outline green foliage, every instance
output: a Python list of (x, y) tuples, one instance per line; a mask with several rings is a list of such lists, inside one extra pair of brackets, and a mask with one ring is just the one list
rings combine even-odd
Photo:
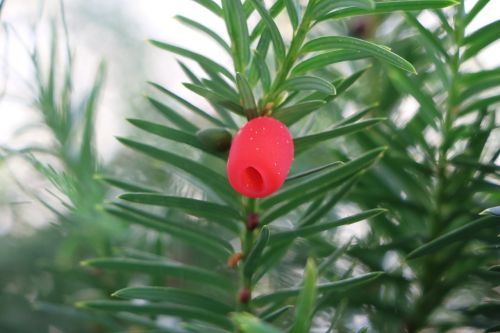
[[(4, 162), (9, 165), (10, 159), (15, 160), (12, 165), (31, 166), (36, 173), (37, 185), (43, 184), (40, 179), (47, 180), (42, 189), (36, 187), (27, 181), (15, 179), (27, 196), (40, 203), (51, 215), (51, 226), (41, 230), (28, 230), (31, 236), (0, 236), (0, 330), (11, 332), (34, 332), (48, 330), (56, 321), (61, 329), (74, 332), (88, 332), (103, 327), (110, 330), (120, 327), (111, 319), (87, 313), (72, 307), (77, 295), (83, 289), (92, 288), (102, 295), (106, 294), (105, 285), (74, 265), (75, 261), (98, 255), (111, 255), (111, 246), (123, 233), (116, 220), (96, 207), (105, 199), (105, 186), (93, 176), (100, 171), (96, 149), (95, 121), (100, 97), (104, 82), (105, 66), (100, 63), (89, 91), (77, 91), (73, 72), (74, 62), (67, 34), (64, 38), (65, 44), (61, 43), (54, 23), (50, 37), (51, 43), (48, 55), (41, 52), (39, 47), (34, 47), (30, 55), (34, 75), (32, 96), (26, 99), (39, 116), (38, 122), (20, 130), (28, 134), (35, 128), (43, 128), (50, 137), (50, 143), (43, 144), (37, 140), (19, 149), (0, 147), (6, 154)], [(33, 214), (38, 214), (36, 206), (30, 203), (29, 208)], [(26, 295), (38, 295), (34, 301)], [(40, 132), (32, 132), (36, 137)], [(23, 224), (21, 219), (15, 223)]]
[[(499, 37), (498, 21), (469, 34), (468, 25), (487, 2), (479, 1), (467, 14), (462, 3), (453, 0), (393, 1), (353, 0), (343, 1), (309, 0), (303, 9), (296, 0), (276, 0), (268, 10), (263, 0), (231, 1), (194, 0), (224, 22), (230, 43), (195, 18), (179, 17), (180, 21), (215, 40), (231, 57), (233, 63), (227, 66), (183, 47), (152, 40), (154, 46), (195, 62), (205, 74), (199, 75), (180, 62), (188, 80), (183, 86), (206, 100), (213, 110), (202, 109), (159, 84), (149, 83), (159, 97), (146, 97), (165, 122), (131, 118), (129, 122), (152, 138), (118, 138), (128, 148), (150, 158), (175, 176), (186, 191), (157, 182), (153, 187), (114, 175), (95, 178), (126, 192), (104, 206), (104, 211), (154, 239), (154, 246), (119, 246), (117, 254), (97, 253), (100, 258), (84, 260), (83, 265), (88, 271), (116, 278), (101, 289), (114, 298), (79, 302), (77, 307), (90, 316), (105, 313), (121, 331), (133, 325), (156, 332), (247, 332), (251, 333), (310, 332), (327, 319), (329, 331), (390, 332), (444, 331), (467, 326), (492, 332), (498, 325), (498, 294), (491, 290), (498, 285), (499, 185), (497, 116), (499, 69), (466, 71), (465, 61), (472, 59)], [(228, 145), (216, 150), (218, 140), (226, 141), (246, 120), (259, 116), (274, 116), (290, 127), (294, 137), (295, 155), (294, 167), (281, 190), (272, 196), (256, 200), (242, 197), (229, 186), (224, 172)], [(101, 79), (99, 75), (86, 103), (80, 162), (90, 176), (97, 170), (92, 141), (92, 121)], [(342, 30), (351, 23), (353, 15), (373, 31), (386, 21), (397, 26), (385, 38), (386, 47), (368, 38), (376, 34)], [(65, 174), (37, 165), (64, 193), (73, 194), (75, 206), (83, 199), (82, 190), (75, 190)], [(65, 127), (66, 117), (46, 111), (46, 120), (64, 143), (71, 132)], [(53, 110), (53, 79), (50, 75), (41, 94), (40, 110)], [(293, 34), (290, 40), (285, 39), (275, 18), (286, 10)], [(420, 10), (431, 10), (441, 24), (430, 28), (418, 21)], [(355, 223), (366, 235), (346, 237), (341, 232)], [(419, 107), (415, 114), (406, 116), (405, 103), (411, 98)], [(367, 322), (355, 327), (353, 317), (362, 315)], [(476, 292), (464, 301), (459, 295), (470, 289)], [(249, 23), (253, 13), (259, 22), (253, 28)], [(173, 99), (178, 108), (168, 106)]]

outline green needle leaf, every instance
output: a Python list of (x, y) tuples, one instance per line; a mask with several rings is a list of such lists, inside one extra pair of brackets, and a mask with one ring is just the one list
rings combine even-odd
[(308, 259), (305, 271), (304, 281), (301, 292), (298, 297), (295, 313), (295, 317), (290, 333), (306, 333), (310, 331), (312, 319), (314, 313), (317, 294), (316, 282), (318, 274), (316, 266), (312, 259)]
[(349, 7), (357, 8), (367, 10), (371, 10), (375, 8), (375, 4), (373, 0), (321, 0), (314, 6), (314, 10), (313, 15), (317, 18), (324, 15), (336, 9), (342, 8)]
[(284, 332), (276, 328), (254, 316), (248, 313), (244, 313), (240, 312), (241, 313), (236, 313), (231, 316), (243, 333), (249, 333), (285, 333)]
[(500, 19), (479, 29), (470, 35), (465, 38), (464, 43), (468, 47), (463, 54), (463, 61), (471, 58), (477, 54), (485, 48), (492, 43), (496, 41), (500, 38)]
[(261, 230), (258, 238), (255, 244), (252, 249), (248, 255), (244, 260), (243, 275), (250, 278), (255, 271), (258, 266), (261, 256), (269, 240), (270, 234), (268, 227), (264, 226)]
[(337, 63), (345, 61), (364, 59), (370, 56), (368, 53), (360, 51), (346, 50), (340, 49), (320, 54), (312, 57), (303, 61), (296, 65), (292, 71), (292, 75), (296, 75), (305, 73), (309, 71), (316, 70), (320, 70), (331, 64)]
[(268, 12), (261, 0), (250, 0), (252, 4), (259, 13), (264, 23), (270, 31), (272, 43), (276, 54), (277, 60), (281, 63), (284, 61), (286, 52), (284, 43), (282, 37), (278, 28), (276, 24), (273, 19), (272, 15)]
[(236, 221), (243, 219), (239, 213), (231, 207), (205, 201), (181, 197), (168, 196), (160, 194), (150, 193), (127, 193), (119, 196), (120, 199), (131, 202), (164, 207), (182, 210), (191, 215), (209, 219), (214, 222), (219, 224), (223, 227), (233, 232), (238, 233), (240, 229)]
[(297, 3), (297, 0), (284, 0), (288, 15), (294, 31), (296, 31), (299, 25), (299, 16), (300, 4)]
[(130, 272), (136, 272), (152, 274), (159, 274), (178, 278), (184, 280), (188, 280), (206, 285), (210, 285), (228, 291), (232, 290), (233, 286), (230, 280), (220, 275), (207, 270), (174, 262), (143, 260), (123, 258), (97, 258), (88, 260), (82, 262), (83, 266)]
[(338, 126), (331, 130), (294, 139), (294, 145), (296, 154), (298, 154), (305, 150), (310, 148), (314, 145), (324, 141), (329, 140), (341, 136), (352, 134), (364, 129), (368, 128), (382, 121), (387, 120), (384, 118), (374, 118), (372, 119), (362, 120), (355, 123)]
[(485, 216), (447, 233), (436, 238), (412, 251), (407, 257), (408, 260), (417, 258), (434, 253), (458, 241), (465, 240), (470, 240), (475, 233), (485, 228), (492, 227), (500, 223), (500, 219), (495, 216)]
[(248, 82), (242, 74), (238, 73), (236, 75), (236, 81), (241, 98), (242, 104), (248, 119), (252, 119), (258, 116), (257, 107), (253, 93), (251, 88)]
[(183, 117), (177, 112), (171, 108), (164, 104), (151, 97), (147, 97), (147, 99), (151, 104), (159, 113), (170, 121), (179, 128), (188, 132), (195, 132), (199, 130), (197, 126), (194, 125)]
[[(343, 291), (353, 287), (357, 287), (373, 281), (384, 275), (384, 272), (373, 272), (347, 279), (346, 279), (328, 283), (322, 283), (317, 285), (318, 294), (320, 294), (342, 290)], [(252, 304), (256, 306), (261, 306), (276, 302), (280, 302), (292, 297), (296, 297), (302, 290), (302, 288), (290, 288), (277, 291), (273, 293), (260, 296), (253, 299)]]
[(310, 41), (304, 45), (302, 51), (303, 53), (336, 49), (341, 49), (364, 52), (384, 62), (412, 73), (416, 74), (416, 71), (412, 64), (384, 47), (364, 40), (351, 37), (333, 36), (327, 37), (320, 37)]
[(201, 234), (200, 230), (165, 219), (164, 217), (145, 212), (134, 208), (119, 204), (115, 204), (119, 209), (112, 207), (105, 207), (105, 211), (110, 214), (119, 218), (128, 223), (132, 223), (156, 230), (170, 235), (189, 244), (200, 251), (213, 257), (222, 262), (226, 260), (233, 252), (232, 246), (227, 242), (217, 237), (207, 234)]
[(235, 80), (231, 72), (221, 65), (206, 57), (195, 52), (187, 50), (187, 49), (173, 45), (168, 43), (162, 42), (155, 40), (150, 40), (151, 44), (159, 48), (179, 55), (193, 60), (197, 62), (201, 65), (203, 65), (209, 68), (215, 72), (220, 73), (228, 78), (233, 81)]
[(428, 9), (437, 9), (457, 5), (459, 2), (455, 0), (393, 0), (389, 1), (381, 1), (375, 2), (375, 9), (365, 9), (352, 7), (339, 9), (318, 18), (318, 21), (322, 21), (330, 19), (336, 19), (360, 15), (366, 15), (386, 13), (397, 11), (412, 11)]
[(231, 42), (231, 46), (233, 53), (233, 59), (236, 71), (236, 72), (245, 73), (250, 57), (250, 41), (246, 17), (243, 6), (240, 0), (222, 0), (223, 15)]
[(235, 205), (239, 203), (234, 191), (229, 185), (226, 178), (207, 167), (188, 158), (183, 157), (164, 150), (159, 149), (153, 146), (125, 138), (118, 138), (119, 141), (125, 145), (133, 149), (141, 152), (149, 156), (167, 163), (198, 179), (201, 183), (209, 188), (227, 202)]
[(325, 173), (321, 173), (317, 176), (309, 177), (305, 180), (301, 182), (299, 181), (291, 183), (290, 187), (285, 187), (277, 193), (261, 202), (260, 207), (264, 210), (269, 209), (278, 203), (298, 197), (307, 196), (309, 192), (316, 190), (321, 187), (327, 187), (339, 180), (355, 174), (360, 171), (370, 166), (382, 156), (386, 149), (387, 148), (377, 148), (362, 155), (344, 164)]
[[(241, 105), (235, 103), (228, 98), (213, 91), (202, 86), (197, 85), (188, 83), (184, 83), (184, 86), (190, 90), (212, 102), (220, 105), (240, 116), (244, 115), (244, 111)], [(219, 121), (218, 122), (217, 126), (223, 127), (225, 124)]]
[(183, 143), (201, 150), (204, 150), (204, 148), (200, 143), (196, 136), (192, 134), (169, 127), (165, 126), (155, 123), (139, 119), (127, 119), (131, 124), (147, 132), (176, 142)]
[(193, 1), (204, 7), (209, 10), (216, 15), (220, 17), (222, 17), (222, 10), (219, 5), (212, 0), (191, 0)]
[(231, 50), (230, 46), (226, 43), (226, 41), (215, 32), (204, 25), (196, 21), (192, 20), (191, 19), (181, 15), (176, 15), (178, 16), (174, 17), (182, 23), (194, 29), (202, 32), (209, 36), (225, 50), (230, 54)]
[(375, 217), (388, 211), (385, 209), (371, 209), (357, 214), (334, 221), (330, 222), (315, 224), (310, 226), (300, 227), (294, 230), (287, 231), (276, 233), (271, 236), (270, 242), (274, 244), (279, 242), (288, 241), (292, 240), (299, 237), (308, 237), (321, 232), (334, 228), (345, 225), (351, 224), (368, 219)]
[(132, 287), (119, 290), (112, 294), (113, 297), (116, 297), (129, 300), (134, 299), (139, 299), (156, 302), (166, 302), (175, 304), (189, 306), (204, 309), (210, 312), (221, 314), (227, 314), (233, 310), (232, 307), (217, 300), (187, 290), (165, 287)]
[(329, 95), (335, 95), (336, 93), (335, 87), (329, 82), (323, 79), (318, 77), (308, 76), (300, 76), (296, 77), (293, 77), (285, 81), (278, 91), (279, 92), (286, 90), (287, 91), (304, 91), (310, 90), (320, 92)]
[(199, 320), (204, 322), (213, 324), (226, 329), (233, 330), (233, 323), (226, 317), (221, 315), (217, 315), (212, 312), (196, 308), (168, 304), (156, 303), (138, 304), (125, 301), (102, 301), (90, 301), (77, 303), (77, 307), (87, 308), (104, 311), (117, 312), (126, 312), (150, 315), (162, 315), (178, 317), (187, 320)]
[(314, 111), (325, 105), (327, 101), (321, 100), (309, 100), (304, 102), (300, 102), (297, 104), (277, 109), (273, 112), (273, 116), (288, 126), (290, 126), (301, 120), (304, 117), (310, 114)]

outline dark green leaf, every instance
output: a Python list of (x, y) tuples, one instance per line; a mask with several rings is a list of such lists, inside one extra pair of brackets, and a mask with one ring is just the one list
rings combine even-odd
[(480, 99), (464, 106), (462, 110), (460, 111), (460, 115), (465, 115), (475, 111), (490, 107), (491, 105), (495, 104), (500, 103), (500, 95), (494, 95), (494, 96), (483, 98)]
[(219, 64), (204, 56), (186, 49), (166, 43), (155, 40), (149, 40), (153, 45), (159, 48), (179, 55), (193, 60), (209, 68), (215, 72), (220, 73), (228, 78), (234, 82), (234, 78), (229, 70)]
[(245, 73), (250, 57), (250, 41), (246, 17), (243, 6), (240, 0), (236, 1), (232, 0), (222, 0), (223, 15), (231, 41), (233, 54), (233, 59), (236, 71), (236, 72)]
[(84, 261), (81, 265), (98, 268), (130, 272), (136, 272), (152, 274), (159, 274), (178, 278), (183, 280), (187, 280), (199, 283), (205, 285), (211, 285), (226, 290), (232, 290), (232, 285), (231, 281), (224, 277), (207, 270), (178, 263), (173, 262), (130, 259), (124, 258), (98, 258)]
[(209, 10), (216, 15), (220, 17), (222, 17), (222, 10), (219, 5), (212, 0), (191, 0), (199, 4)]
[(292, 175), (287, 177), (286, 181), (291, 181), (312, 175), (316, 173), (332, 167), (343, 165), (344, 163), (340, 161), (336, 161), (336, 162), (329, 163), (316, 168), (311, 169), (297, 174)]
[(341, 49), (365, 52), (366, 53), (384, 62), (412, 73), (416, 73), (416, 71), (412, 64), (386, 48), (381, 46), (364, 40), (351, 37), (335, 36), (331, 36), (327, 37), (320, 37), (310, 41), (304, 45), (302, 52), (306, 53), (309, 52), (320, 51), (334, 49)]
[[(254, 52), (255, 54), (251, 65), (249, 69), (248, 77), (250, 85), (253, 87), (256, 85), (259, 79), (262, 81), (262, 78), (259, 78), (260, 73), (259, 72), (260, 70), (258, 66), (265, 66), (268, 73), (269, 71), (266, 62), (266, 58), (268, 53), (271, 40), (269, 31), (266, 30), (261, 36), (259, 40), (256, 48)], [(261, 63), (257, 62), (256, 55), (261, 58), (257, 60)]]
[(411, 25), (420, 33), (419, 37), (426, 42), (427, 42), (430, 47), (426, 50), (436, 53), (436, 51), (440, 53), (446, 60), (449, 56), (443, 45), (443, 42), (434, 34), (423, 26), (413, 14), (409, 13), (405, 13), (406, 21)]
[(212, 222), (217, 223), (231, 231), (238, 233), (240, 229), (236, 221), (243, 219), (239, 213), (231, 207), (205, 201), (181, 197), (175, 197), (152, 193), (127, 193), (119, 196), (120, 199), (131, 202), (164, 207), (175, 209), (179, 209), (191, 215), (199, 217), (211, 219)]
[[(365, 284), (371, 282), (380, 277), (385, 273), (381, 272), (372, 272), (366, 274), (346, 279), (328, 283), (321, 283), (317, 285), (317, 289), (319, 294), (336, 291), (342, 290), (343, 291), (353, 287), (357, 287)], [(302, 288), (290, 288), (277, 291), (273, 293), (256, 297), (252, 302), (255, 306), (260, 306), (271, 303), (276, 302), (282, 301), (292, 297), (295, 297), (301, 292)]]
[(289, 310), (293, 308), (294, 307), (290, 305), (286, 305), (286, 306), (280, 308), (276, 310), (269, 313), (262, 313), (259, 317), (263, 320), (268, 322), (272, 322), (278, 319), (279, 318)]
[(139, 119), (128, 119), (129, 122), (135, 126), (145, 131), (164, 138), (178, 142), (183, 143), (202, 150), (204, 149), (195, 135), (182, 131), (169, 127), (161, 125), (147, 121)]
[(488, 4), (490, 0), (478, 0), (470, 11), (466, 16), (463, 21), (464, 26), (465, 25), (468, 25), (484, 7)]
[(349, 7), (357, 8), (369, 11), (375, 9), (375, 4), (373, 0), (320, 0), (314, 7), (314, 17), (317, 18), (322, 16), (334, 10), (342, 8)]
[(175, 288), (163, 287), (131, 287), (119, 290), (112, 294), (113, 297), (117, 297), (125, 299), (139, 299), (156, 302), (167, 302), (179, 305), (182, 305), (205, 309), (210, 312), (213, 312), (221, 314), (227, 314), (233, 310), (232, 307), (217, 300), (185, 290)]
[(124, 312), (137, 313), (149, 315), (164, 315), (178, 317), (187, 320), (199, 320), (219, 326), (228, 329), (233, 329), (233, 324), (227, 317), (215, 314), (201, 309), (182, 306), (178, 306), (170, 304), (153, 303), (141, 304), (133, 303), (125, 301), (88, 301), (77, 303), (77, 307), (89, 308), (103, 311), (118, 312)]
[[(307, 226), (313, 224), (317, 222), (331, 210), (349, 191), (356, 184), (360, 177), (359, 176), (362, 173), (358, 173), (358, 176), (351, 177), (352, 179), (342, 184), (335, 193), (326, 198), (321, 198), (321, 201), (315, 206), (310, 205), (310, 209), (304, 213), (303, 217), (299, 220), (301, 221), (300, 226)], [(321, 272), (321, 265), (320, 270)]]
[(271, 236), (270, 242), (274, 244), (279, 242), (288, 241), (292, 240), (299, 237), (309, 237), (317, 233), (341, 226), (350, 224), (365, 220), (366, 219), (372, 218), (388, 211), (384, 209), (371, 209), (358, 214), (343, 218), (335, 221), (316, 224), (309, 226), (300, 227), (293, 230), (280, 232), (276, 233)]
[(224, 123), (218, 119), (215, 118), (203, 110), (197, 107), (185, 99), (174, 93), (166, 88), (159, 85), (155, 83), (149, 82), (150, 84), (161, 92), (167, 95), (186, 107), (194, 113), (210, 122), (216, 126), (224, 126)]
[(319, 174), (318, 176), (313, 177), (309, 177), (306, 181), (294, 183), (288, 187), (284, 188), (274, 195), (262, 201), (260, 206), (263, 210), (268, 209), (281, 202), (299, 196), (307, 195), (308, 192), (322, 186), (326, 187), (333, 183), (350, 175), (352, 175), (368, 167), (381, 157), (387, 148), (379, 148), (368, 152), (351, 161), (347, 162), (343, 165), (328, 172)]
[(294, 139), (294, 144), (296, 155), (318, 143), (328, 140), (341, 136), (352, 134), (372, 126), (386, 119), (384, 118), (374, 118), (372, 119), (362, 120), (358, 122), (350, 124), (339, 126), (331, 130)]
[(492, 173), (499, 172), (500, 170), (500, 165), (499, 165), (492, 163), (482, 163), (474, 160), (466, 159), (458, 157), (451, 160), (450, 162), (454, 165), (460, 166), (487, 173)]
[(114, 186), (123, 190), (129, 191), (132, 192), (157, 192), (156, 190), (150, 189), (138, 184), (134, 184), (117, 178), (106, 176), (101, 175), (97, 175), (93, 177), (97, 180), (101, 180), (112, 186)]
[[(264, 20), (263, 18), (262, 20), (258, 22), (251, 34), (250, 36), (252, 41), (256, 40), (261, 34), (264, 35), (264, 31), (266, 30), (267, 24)], [(269, 13), (273, 18), (277, 16), (285, 7), (285, 5), (284, 0), (277, 0), (272, 6), (269, 10)]]
[(264, 23), (269, 30), (270, 34), (271, 34), (271, 38), (276, 55), (277, 59), (280, 63), (284, 61), (286, 51), (285, 50), (285, 46), (279, 30), (276, 24), (273, 19), (272, 14), (268, 12), (261, 0), (251, 0), (252, 4), (259, 13)]
[(226, 178), (207, 167), (188, 158), (182, 157), (164, 150), (159, 149), (153, 146), (145, 144), (132, 140), (124, 138), (118, 138), (118, 140), (128, 147), (141, 152), (154, 158), (165, 162), (193, 176), (206, 186), (216, 193), (227, 202), (234, 204), (239, 202), (233, 189), (229, 185)]
[(162, 232), (164, 232), (184, 242), (206, 254), (210, 255), (220, 261), (225, 261), (234, 251), (231, 245), (227, 242), (219, 238), (206, 233), (200, 233), (200, 229), (183, 224), (170, 221), (163, 217), (117, 203), (118, 204), (114, 204), (122, 209), (118, 209), (111, 207), (106, 207), (105, 210), (112, 215), (122, 219), (127, 222), (136, 224)]
[(296, 0), (284, 0), (288, 15), (294, 31), (296, 31), (299, 25), (299, 16), (300, 4), (296, 2), (298, 1)]
[(254, 60), (256, 65), (258, 74), (262, 85), (262, 88), (265, 93), (269, 92), (269, 91), (271, 84), (271, 75), (268, 67), (266, 63), (265, 58), (258, 50), (255, 50), (254, 55)]
[(318, 274), (316, 266), (313, 260), (309, 259), (306, 266), (304, 276), (304, 282), (296, 303), (295, 318), (290, 333), (304, 333), (310, 331), (313, 314), (315, 309), (315, 305), (317, 294), (316, 281), (317, 283)]
[(311, 90), (320, 92), (329, 95), (335, 95), (336, 91), (334, 86), (329, 82), (325, 80), (318, 77), (308, 76), (298, 76), (286, 80), (281, 87), (279, 91), (294, 91)]
[[(218, 104), (241, 116), (244, 115), (244, 111), (241, 105), (237, 104), (226, 97), (208, 89), (202, 86), (194, 85), (195, 84), (184, 83), (184, 86), (190, 90), (203, 97), (214, 103)], [(217, 126), (223, 127), (224, 125), (221, 121)]]
[(241, 99), (247, 118), (251, 119), (258, 116), (257, 107), (253, 93), (251, 88), (248, 82), (242, 74), (238, 73), (236, 75), (236, 82), (240, 93)]
[[(295, 195), (289, 200), (274, 206), (273, 208), (268, 210), (263, 216), (261, 220), (262, 225), (268, 224), (280, 217), (292, 211), (303, 204), (322, 196), (326, 193), (336, 188), (346, 181), (351, 177), (354, 177), (358, 174), (364, 171), (364, 169), (359, 170), (350, 170), (347, 174), (344, 172), (334, 173), (330, 178), (326, 180), (324, 184), (320, 184), (313, 188), (307, 188), (307, 193), (305, 192), (301, 195)], [(328, 173), (319, 171), (317, 172), (325, 175), (330, 173)], [(306, 179), (303, 184), (307, 183)]]
[(369, 57), (370, 55), (367, 53), (362, 51), (348, 50), (340, 49), (320, 54), (312, 57), (301, 62), (293, 68), (292, 73), (293, 75), (302, 74), (314, 70), (320, 70), (331, 64), (342, 62), (344, 61), (357, 60)]
[(370, 10), (352, 7), (348, 8), (340, 9), (320, 17), (317, 21), (322, 21), (330, 19), (336, 19), (360, 15), (388, 13), (396, 11), (411, 11), (429, 9), (437, 9), (455, 5), (459, 3), (455, 0), (396, 0), (392, 1), (381, 1), (375, 2), (375, 8)]
[(221, 37), (215, 32), (204, 25), (198, 22), (181, 15), (177, 15), (176, 18), (182, 23), (186, 25), (202, 32), (206, 34), (210, 37), (217, 43), (225, 50), (230, 54), (231, 53), (231, 49), (224, 39)]
[(232, 318), (237, 324), (241, 331), (245, 333), (284, 333), (284, 332), (262, 321), (258, 318), (248, 313), (239, 312), (241, 313), (235, 313)]
[(188, 121), (177, 112), (172, 109), (164, 104), (150, 97), (147, 97), (148, 101), (152, 104), (153, 107), (169, 120), (175, 125), (181, 129), (190, 132), (195, 132), (199, 129), (195, 125)]
[(407, 259), (414, 259), (431, 254), (458, 241), (465, 240), (471, 240), (473, 235), (484, 228), (493, 227), (498, 224), (500, 221), (499, 217), (486, 216), (473, 221), (465, 225), (440, 236), (419, 247), (408, 254)]
[(280, 108), (273, 112), (273, 116), (288, 126), (292, 125), (319, 108), (325, 105), (327, 103), (323, 100), (309, 100), (304, 102), (300, 102), (297, 104)]
[(371, 112), (375, 110), (380, 105), (376, 104), (373, 104), (375, 105), (370, 106), (363, 110), (350, 116), (343, 119), (336, 125), (338, 126), (345, 125), (357, 122), (359, 120), (366, 115)]
[(463, 59), (465, 60), (469, 59), (474, 56), (482, 50), (487, 46), (496, 41), (500, 38), (500, 19), (485, 26), (468, 36), (464, 40), (464, 44), (468, 46), (468, 47), (463, 54)]
[(268, 227), (264, 226), (261, 230), (258, 238), (252, 249), (248, 255), (244, 260), (243, 274), (247, 277), (251, 277), (254, 272), (258, 266), (262, 253), (268, 242), (270, 235)]
[(419, 113), (427, 123), (436, 128), (436, 122), (440, 119), (442, 114), (437, 108), (432, 98), (423, 88), (420, 83), (415, 79), (407, 76), (403, 73), (397, 70), (389, 70), (388, 73), (390, 78), (393, 82), (395, 87), (402, 92), (408, 94), (412, 96), (417, 100), (421, 107), (420, 111)]

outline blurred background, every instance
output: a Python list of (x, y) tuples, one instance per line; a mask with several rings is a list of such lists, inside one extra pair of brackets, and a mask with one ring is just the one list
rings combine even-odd
[[(132, 134), (127, 117), (156, 117), (144, 97), (147, 88), (146, 81), (159, 82), (203, 109), (205, 102), (182, 86), (185, 76), (174, 57), (149, 45), (146, 39), (153, 38), (184, 46), (230, 67), (227, 54), (219, 50), (212, 41), (179, 23), (174, 16), (182, 15), (200, 19), (218, 33), (225, 35), (225, 29), (221, 20), (193, 2), (184, 0), (103, 0), (4, 0), (1, 7), (0, 48), (0, 332), (41, 332), (40, 325), (50, 332), (90, 332), (82, 323), (97, 322), (105, 327), (114, 327), (108, 318), (89, 318), (73, 310), (71, 305), (78, 300), (106, 295), (115, 287), (100, 279), (98, 287), (92, 277), (100, 271), (81, 273), (78, 262), (91, 256), (112, 253), (118, 244), (155, 244), (155, 237), (135, 230), (101, 213), (98, 206), (107, 198), (112, 198), (116, 193), (110, 192), (94, 176), (100, 174), (126, 175), (129, 180), (175, 186), (175, 178), (155, 163), (147, 163), (123, 148), (114, 137)], [(56, 64), (54, 77), (64, 77), (66, 68), (73, 66), (70, 100), (74, 108), (74, 117), (63, 126), (50, 121), (51, 116), (41, 111), (46, 103), (38, 76), (50, 77), (50, 66), (55, 54)], [(90, 137), (95, 144), (87, 150), (79, 144), (86, 138), (85, 111), (99, 78), (100, 68), (103, 76), (101, 91), (96, 103), (96, 111), (87, 122), (92, 125)], [(499, 18), (500, 2), (492, 0), (469, 27), (474, 30)], [(498, 40), (478, 56), (481, 68), (492, 68), (500, 65), (500, 44)], [(345, 239), (353, 235), (363, 235), (363, 225), (343, 229)], [(435, 17), (424, 13), (418, 18), (425, 24), (435, 24)], [(92, 157), (93, 165), (87, 166), (81, 163), (83, 155)], [(60, 80), (54, 84), (55, 90), (63, 89), (67, 82)], [(278, 18), (278, 23), (283, 21), (283, 32), (289, 28), (284, 18)], [(27, 149), (37, 151), (36, 157), (24, 154)], [(465, 1), (467, 9), (473, 7), (475, 0)], [(83, 189), (77, 186), (86, 179), (89, 185)], [(51, 314), (58, 317), (56, 326), (52, 326)], [(58, 303), (68, 307), (55, 309), (52, 304)], [(57, 45), (56, 52), (50, 53), (55, 40)], [(192, 66), (194, 73), (202, 73), (197, 67)], [(67, 323), (60, 317), (62, 313), (68, 317)], [(73, 197), (60, 197), (69, 192)], [(62, 138), (70, 138), (68, 146)], [(73, 57), (67, 57), (68, 48)], [(86, 228), (77, 228), (83, 222)]]

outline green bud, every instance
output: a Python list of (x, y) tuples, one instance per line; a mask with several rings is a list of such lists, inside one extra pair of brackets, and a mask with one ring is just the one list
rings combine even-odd
[(203, 129), (197, 132), (197, 137), (200, 142), (207, 150), (215, 152), (225, 152), (229, 150), (232, 140), (232, 136), (231, 132), (224, 128), (206, 128), (208, 129)]

